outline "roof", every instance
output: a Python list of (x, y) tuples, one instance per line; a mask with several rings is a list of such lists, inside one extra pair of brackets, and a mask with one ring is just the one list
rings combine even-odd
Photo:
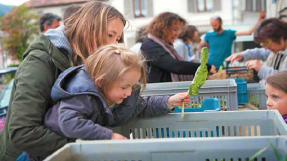
[(25, 3), (28, 7), (38, 8), (39, 7), (46, 7), (55, 6), (66, 5), (78, 3), (84, 3), (88, 1), (92, 1), (90, 0), (29, 0), (29, 1)]

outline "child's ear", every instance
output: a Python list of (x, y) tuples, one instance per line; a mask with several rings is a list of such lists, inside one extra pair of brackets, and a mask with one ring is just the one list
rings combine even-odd
[(101, 79), (96, 79), (95, 82), (96, 86), (99, 86), (97, 87), (102, 88), (103, 81), (102, 77)]

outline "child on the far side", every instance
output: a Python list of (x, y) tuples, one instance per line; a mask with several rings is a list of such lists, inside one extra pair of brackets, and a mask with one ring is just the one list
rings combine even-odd
[(174, 107), (182, 105), (183, 100), (188, 104), (189, 96), (184, 93), (177, 94), (172, 96), (160, 96), (140, 97), (139, 79), (144, 87), (146, 83), (146, 74), (145, 63), (141, 54), (137, 54), (127, 49), (120, 45), (110, 45), (99, 48), (93, 55), (89, 56), (85, 63), (85, 66), (79, 66), (70, 68), (62, 73), (54, 85), (52, 90), (51, 97), (56, 104), (47, 112), (45, 120), (45, 126), (59, 134), (72, 139), (96, 140), (111, 139), (127, 139), (120, 134), (115, 133), (106, 126), (112, 127), (119, 126), (127, 123), (137, 117), (150, 117), (170, 113)]
[(282, 116), (285, 122), (287, 123), (287, 71), (282, 71), (275, 74), (269, 76), (266, 80), (266, 92), (267, 100), (266, 104), (268, 109), (274, 110), (278, 110), (279, 112)]

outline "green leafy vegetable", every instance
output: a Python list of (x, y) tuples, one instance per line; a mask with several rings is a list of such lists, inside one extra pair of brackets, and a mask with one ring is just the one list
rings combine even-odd
[(207, 47), (203, 47), (201, 51), (201, 64), (198, 68), (195, 74), (195, 76), (191, 85), (190, 86), (189, 91), (189, 95), (198, 95), (198, 90), (205, 82), (208, 75), (207, 65), (206, 65), (209, 53), (208, 54), (208, 49)]

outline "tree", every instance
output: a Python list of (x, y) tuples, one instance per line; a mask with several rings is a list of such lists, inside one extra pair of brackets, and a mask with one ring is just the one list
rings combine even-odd
[(8, 51), (10, 53), (8, 54), (16, 55), (18, 60), (21, 62), (23, 54), (28, 47), (29, 46), (29, 42), (33, 39), (35, 35), (39, 33), (38, 23), (39, 19), (39, 15), (33, 12), (27, 7), (24, 4), (17, 7), (14, 7), (11, 12), (1, 17), (0, 18), (0, 29), (4, 31), (8, 36), (3, 38), (3, 49)]

